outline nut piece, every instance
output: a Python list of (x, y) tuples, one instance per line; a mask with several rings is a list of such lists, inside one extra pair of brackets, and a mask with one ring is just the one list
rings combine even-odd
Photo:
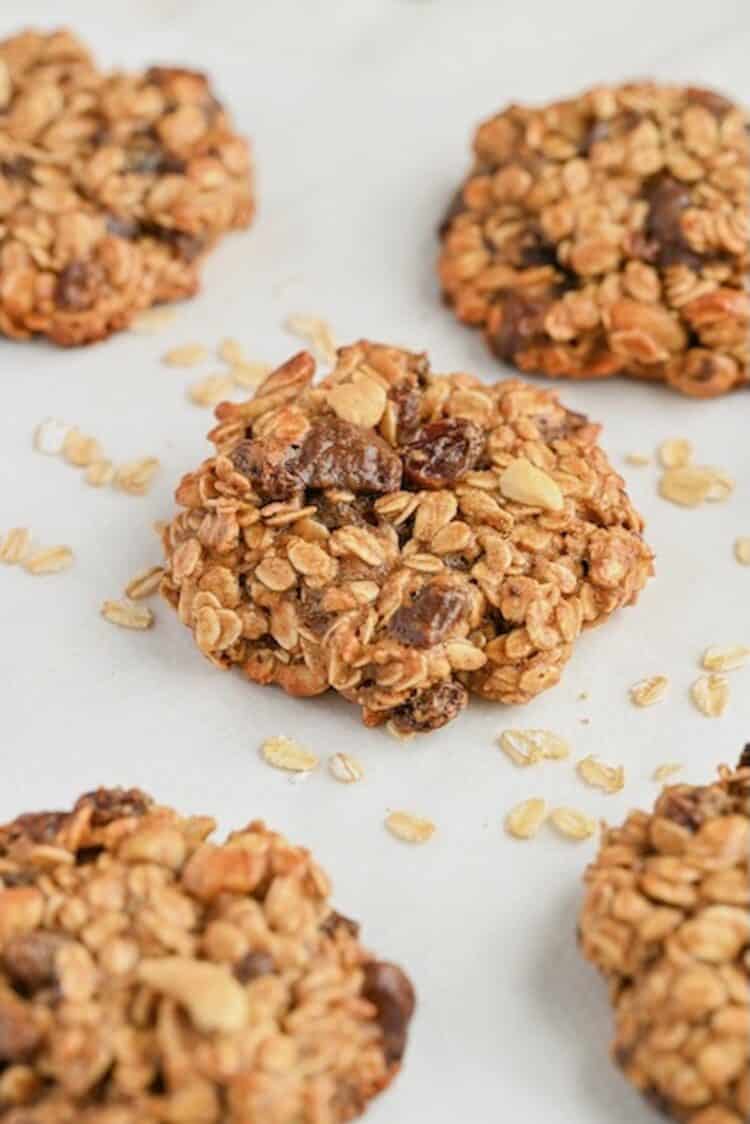
[(126, 596), (132, 600), (140, 600), (151, 596), (157, 592), (164, 573), (163, 566), (152, 566), (138, 572), (127, 584), (124, 591)]
[(565, 739), (551, 731), (543, 729), (509, 729), (502, 732), (499, 738), (499, 745), (516, 765), (525, 766), (536, 764), (543, 759), (554, 759), (559, 760), (567, 758), (570, 753), (570, 746)]
[(364, 778), (364, 768), (356, 758), (344, 752), (339, 752), (329, 757), (328, 762), (329, 771), (336, 780), (342, 783), (356, 783)]
[(144, 606), (133, 605), (123, 601), (113, 600), (106, 600), (101, 607), (101, 615), (110, 622), (124, 628), (136, 630), (145, 630), (151, 628), (154, 622), (154, 614), (150, 609)]
[(162, 357), (162, 361), (165, 365), (175, 367), (190, 367), (198, 365), (204, 361), (208, 355), (207, 349), (201, 345), (196, 343), (192, 343), (173, 348), (167, 352)]
[(631, 687), (630, 692), (631, 702), (640, 707), (649, 707), (663, 700), (669, 688), (669, 678), (664, 675), (656, 675), (640, 681)]
[(412, 843), (425, 843), (435, 834), (436, 826), (431, 820), (414, 815), (404, 811), (396, 811), (389, 814), (385, 821), (386, 826), (392, 835), (405, 842)]
[(580, 777), (589, 785), (610, 794), (618, 792), (624, 787), (625, 779), (624, 768), (620, 766), (611, 766), (600, 761), (592, 754), (578, 761), (577, 770)]
[(262, 743), (261, 750), (262, 755), (266, 762), (278, 769), (294, 772), (307, 772), (316, 768), (319, 763), (319, 759), (316, 754), (304, 748), (292, 739), (284, 736), (274, 736), (267, 739)]
[(502, 493), (507, 499), (530, 506), (552, 511), (561, 511), (564, 506), (564, 499), (559, 487), (553, 479), (522, 456), (511, 462), (500, 477), (499, 485)]
[(152, 989), (170, 997), (186, 1008), (194, 1025), (204, 1033), (239, 1031), (247, 1022), (249, 1014), (247, 992), (224, 965), (175, 956), (141, 961), (137, 969), (137, 978)]
[(514, 837), (520, 839), (529, 839), (535, 836), (547, 816), (547, 807), (545, 801), (539, 798), (530, 798), (516, 805), (508, 814), (505, 821), (505, 827), (507, 832)]
[(38, 575), (56, 573), (68, 568), (73, 562), (73, 553), (69, 546), (60, 546), (48, 547), (34, 553), (24, 561), (24, 568), (31, 574)]
[(595, 833), (597, 825), (596, 820), (575, 809), (567, 807), (556, 807), (549, 813), (549, 820), (560, 833), (569, 838), (576, 840), (583, 840), (589, 838)]
[(730, 692), (729, 682), (725, 676), (718, 674), (713, 674), (698, 678), (690, 687), (690, 695), (696, 707), (707, 717), (720, 717), (726, 709), (729, 702)]
[(17, 527), (10, 530), (0, 544), (0, 562), (12, 565), (22, 562), (29, 550), (31, 542), (31, 533), (29, 529)]
[(750, 648), (738, 645), (732, 647), (722, 648), (715, 646), (707, 648), (703, 655), (702, 666), (707, 670), (720, 672), (737, 669), (745, 665), (750, 659)]
[(750, 537), (741, 537), (736, 540), (734, 546), (734, 552), (736, 560), (741, 564), (750, 566)]
[(659, 446), (658, 454), (661, 465), (666, 468), (677, 468), (690, 464), (693, 453), (692, 444), (686, 439), (682, 438), (668, 439)]
[(71, 427), (66, 423), (58, 419), (49, 417), (43, 420), (36, 428), (33, 438), (33, 446), (36, 451), (46, 455), (54, 456), (62, 453), (66, 437)]

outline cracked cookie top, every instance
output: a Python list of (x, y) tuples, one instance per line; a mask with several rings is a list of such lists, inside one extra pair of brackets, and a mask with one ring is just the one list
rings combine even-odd
[(586, 873), (587, 891), (580, 922), (582, 951), (608, 977), (616, 1015), (615, 1058), (630, 1080), (667, 1114), (686, 1124), (744, 1124), (750, 1116), (750, 747), (746, 749), (736, 772), (722, 766), (717, 781), (706, 786), (677, 785), (664, 790), (651, 813), (633, 812), (622, 826), (606, 831), (599, 855)]
[(426, 355), (363, 341), (341, 349), (333, 372), (315, 386), (313, 357), (303, 351), (268, 377), (249, 402), (218, 406), (214, 456), (182, 480), (175, 497), (183, 509), (163, 533), (167, 567), (161, 590), (193, 633), (198, 648), (219, 667), (239, 666), (256, 683), (276, 683), (294, 695), (316, 695), (331, 687), (360, 706), (367, 725), (388, 721), (401, 734), (434, 730), (461, 711), (470, 692), (508, 703), (524, 702), (557, 681), (581, 628), (598, 623), (620, 606), (634, 601), (651, 571), (651, 553), (643, 541), (641, 520), (597, 441), (600, 427), (561, 406), (554, 394), (514, 380), (487, 387), (470, 374), (434, 375)]
[(208, 841), (215, 822), (206, 816), (183, 817), (137, 790), (103, 789), (81, 796), (70, 813), (28, 813), (0, 829), (0, 1116), (5, 1124), (162, 1124), (166, 1121), (199, 1121), (203, 1124), (320, 1124), (351, 1120), (396, 1075), (415, 999), (410, 982), (397, 966), (376, 960), (358, 943), (358, 925), (330, 909), (328, 880), (309, 854), (254, 821), (221, 844)]
[(233, 132), (229, 118), (214, 95), (205, 76), (189, 69), (159, 66), (135, 74), (99, 72), (86, 48), (68, 31), (45, 34), (25, 32), (0, 43), (0, 332), (19, 339), (40, 332), (65, 345), (96, 340), (128, 324), (136, 312), (154, 303), (189, 295), (197, 289), (199, 261), (223, 231), (248, 225), (253, 211), (247, 142)]
[(507, 363), (553, 376), (592, 378), (621, 373), (665, 381), (685, 393), (706, 398), (750, 382), (750, 299), (746, 287), (750, 262), (750, 144), (747, 114), (720, 95), (703, 89), (642, 83), (592, 89), (580, 97), (538, 108), (513, 105), (480, 125), (474, 140), (474, 166), (444, 218), (439, 272), (445, 294), (461, 321), (482, 327), (489, 348)]

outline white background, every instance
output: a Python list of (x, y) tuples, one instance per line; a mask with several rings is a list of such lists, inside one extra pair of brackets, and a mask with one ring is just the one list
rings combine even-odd
[[(583, 639), (561, 685), (523, 710), (476, 704), (445, 731), (406, 747), (360, 725), (354, 709), (332, 698), (298, 702), (211, 669), (168, 609), (156, 604), (157, 627), (145, 635), (118, 630), (97, 614), (103, 598), (116, 597), (135, 570), (160, 559), (150, 522), (170, 515), (173, 484), (205, 455), (210, 415), (187, 402), (184, 388), (202, 372), (167, 370), (158, 358), (171, 345), (237, 336), (253, 358), (280, 362), (298, 346), (280, 326), (290, 312), (328, 317), (342, 343), (364, 335), (430, 350), (436, 369), (498, 374), (477, 336), (456, 324), (437, 298), (435, 224), (468, 162), (469, 136), (477, 121), (511, 99), (540, 101), (573, 93), (591, 82), (649, 75), (713, 85), (750, 102), (750, 8), (745, 0), (634, 0), (624, 3), (349, 0), (345, 3), (141, 0), (116, 5), (97, 0), (2, 0), (0, 35), (29, 23), (50, 27), (61, 17), (89, 39), (104, 65), (175, 61), (207, 69), (253, 143), (258, 164), (259, 215), (250, 232), (229, 237), (206, 265), (204, 291), (159, 336), (120, 335), (96, 347), (63, 352), (38, 343), (0, 344), (0, 528), (30, 524), (41, 543), (70, 543), (76, 564), (67, 574), (35, 578), (10, 567), (0, 572), (1, 820), (27, 809), (67, 806), (78, 793), (99, 784), (138, 784), (185, 811), (216, 813), (225, 829), (259, 816), (313, 849), (334, 878), (336, 905), (364, 922), (364, 936), (379, 953), (404, 962), (416, 981), (421, 1001), (406, 1066), (395, 1087), (370, 1111), (373, 1124), (531, 1121), (546, 1124), (646, 1124), (651, 1115), (606, 1061), (610, 1024), (604, 986), (578, 957), (574, 936), (582, 869), (594, 846), (565, 843), (547, 829), (532, 843), (514, 843), (501, 831), (505, 811), (522, 798), (536, 794), (616, 820), (630, 807), (654, 798), (653, 768), (666, 760), (684, 761), (689, 780), (706, 779), (750, 737), (749, 670), (732, 673), (733, 699), (724, 718), (711, 722), (692, 708), (687, 692), (706, 644), (750, 643), (750, 572), (733, 561), (732, 540), (750, 533), (750, 394), (704, 404), (628, 381), (561, 386), (565, 402), (605, 422), (604, 442), (648, 518), (658, 573), (637, 606)], [(46, 415), (59, 416), (98, 436), (115, 460), (155, 453), (164, 465), (147, 499), (88, 488), (73, 468), (31, 452), (31, 430)], [(692, 438), (700, 461), (725, 467), (739, 482), (731, 502), (686, 512), (656, 497), (654, 468), (627, 468), (623, 455), (677, 435)], [(582, 787), (569, 762), (518, 771), (492, 743), (508, 725), (549, 727), (570, 737), (578, 757), (591, 752), (627, 767), (626, 790), (610, 798)], [(320, 753), (353, 750), (367, 766), (363, 784), (341, 787), (322, 770), (297, 786), (258, 759), (260, 739), (279, 732), (294, 735)], [(429, 845), (411, 849), (387, 836), (381, 821), (392, 807), (433, 817), (440, 830)], [(628, 686), (651, 673), (668, 673), (674, 680), (669, 701), (641, 712), (628, 703)]]

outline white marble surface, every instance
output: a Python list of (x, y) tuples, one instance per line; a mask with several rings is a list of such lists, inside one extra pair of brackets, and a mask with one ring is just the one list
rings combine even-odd
[[(429, 349), (438, 368), (494, 373), (481, 344), (439, 305), (433, 271), (435, 221), (466, 165), (469, 133), (476, 121), (506, 101), (565, 95), (592, 81), (647, 75), (712, 84), (750, 102), (750, 8), (745, 0), (632, 0), (628, 4), (358, 0), (343, 2), (136, 0), (117, 5), (87, 0), (2, 0), (0, 35), (27, 23), (50, 26), (62, 18), (85, 34), (108, 65), (180, 60), (208, 69), (256, 144), (261, 210), (251, 232), (228, 239), (205, 268), (205, 291), (157, 338), (124, 334), (94, 348), (63, 353), (40, 344), (0, 344), (0, 527), (29, 523), (43, 541), (72, 543), (77, 565), (65, 575), (35, 579), (10, 569), (0, 574), (2, 733), (0, 819), (24, 809), (63, 805), (98, 782), (139, 784), (186, 810), (218, 812), (224, 828), (259, 815), (313, 848), (334, 876), (339, 907), (365, 921), (365, 936), (380, 952), (405, 962), (421, 996), (407, 1066), (393, 1089), (370, 1111), (373, 1124), (530, 1121), (548, 1124), (646, 1124), (653, 1117), (606, 1061), (610, 1026), (603, 984), (578, 959), (574, 937), (580, 873), (592, 847), (565, 845), (546, 832), (532, 844), (513, 844), (500, 829), (506, 808), (534, 792), (614, 819), (655, 795), (652, 768), (665, 760), (685, 761), (689, 779), (704, 779), (750, 735), (749, 671), (732, 673), (732, 706), (722, 719), (709, 722), (692, 709), (686, 693), (706, 644), (750, 641), (750, 573), (732, 561), (732, 540), (750, 532), (749, 396), (702, 404), (631, 382), (562, 387), (566, 401), (605, 421), (607, 445), (648, 517), (659, 572), (637, 607), (583, 640), (562, 684), (522, 712), (478, 705), (435, 738), (406, 749), (359, 725), (352, 710), (334, 700), (301, 703), (215, 672), (193, 652), (186, 633), (164, 608), (152, 634), (119, 632), (96, 612), (138, 568), (159, 558), (149, 523), (169, 513), (173, 482), (203, 454), (208, 415), (186, 402), (184, 388), (195, 374), (164, 370), (157, 358), (170, 345), (237, 335), (254, 357), (281, 361), (296, 345), (280, 327), (289, 312), (328, 316), (342, 341), (366, 334)], [(87, 488), (73, 470), (30, 452), (31, 429), (50, 413), (98, 435), (117, 459), (156, 453), (164, 464), (157, 485), (145, 500)], [(655, 497), (655, 470), (625, 468), (622, 456), (672, 435), (689, 436), (702, 460), (731, 470), (739, 485), (730, 503), (684, 512)], [(524, 774), (493, 749), (494, 734), (509, 724), (551, 727), (570, 736), (580, 757), (591, 751), (627, 766), (624, 793), (607, 799), (582, 788), (567, 764)], [(354, 749), (368, 768), (365, 783), (346, 789), (321, 772), (297, 787), (258, 761), (259, 739), (277, 732), (297, 734), (318, 750)], [(392, 806), (434, 817), (440, 831), (428, 847), (410, 850), (385, 835), (381, 820)], [(646, 673), (672, 675), (669, 701), (648, 712), (629, 707), (626, 688)]]

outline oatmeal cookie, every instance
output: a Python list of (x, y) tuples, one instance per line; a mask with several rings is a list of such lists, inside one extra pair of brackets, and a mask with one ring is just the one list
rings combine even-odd
[(182, 480), (175, 495), (183, 510), (164, 531), (166, 571), (161, 590), (193, 633), (198, 649), (219, 667), (239, 666), (255, 683), (278, 684), (291, 694), (312, 696), (333, 688), (361, 707), (367, 726), (389, 721), (401, 734), (434, 730), (451, 720), (466, 704), (468, 692), (507, 703), (522, 703), (556, 682), (582, 628), (599, 623), (618, 607), (633, 602), (651, 571), (651, 553), (641, 537), (642, 523), (597, 441), (600, 427), (561, 406), (555, 395), (513, 379), (488, 388), (470, 374), (432, 375), (426, 355), (363, 341), (339, 350), (336, 367), (321, 383), (313, 385), (315, 361), (304, 351), (271, 374), (248, 402), (217, 407), (218, 426), (209, 434), (217, 453)]
[(482, 328), (488, 346), (500, 359), (524, 369), (558, 377), (597, 378), (621, 373), (666, 382), (686, 394), (709, 398), (750, 382), (750, 296), (746, 287), (750, 263), (750, 141), (747, 114), (720, 95), (703, 89), (642, 83), (592, 89), (579, 97), (537, 109), (514, 105), (480, 125), (474, 140), (474, 165), (444, 219), (439, 272), (444, 294), (460, 320)]
[(617, 1020), (613, 1056), (631, 1082), (668, 1115), (685, 1124), (745, 1124), (750, 1115), (750, 750), (747, 746), (736, 772), (722, 766), (716, 782), (705, 786), (678, 785), (662, 791), (652, 814), (633, 812), (621, 827), (606, 832), (600, 853), (586, 875), (588, 888), (580, 923), (582, 951), (607, 977)]
[(45, 34), (26, 32), (0, 42), (0, 332), (19, 339), (39, 332), (66, 346), (94, 341), (128, 325), (138, 311), (153, 304), (192, 295), (198, 287), (200, 261), (223, 231), (248, 225), (253, 211), (247, 142), (233, 132), (229, 118), (213, 94), (205, 75), (185, 69), (158, 66), (137, 74), (99, 72), (86, 48), (68, 31)]
[(355, 1118), (398, 1072), (415, 1000), (411, 982), (397, 966), (374, 959), (359, 943), (357, 924), (330, 909), (328, 879), (309, 854), (255, 821), (220, 844), (207, 841), (216, 824), (207, 816), (183, 817), (137, 790), (101, 789), (81, 797), (71, 812), (27, 814), (0, 829), (0, 1118), (4, 1124), (332, 1124)]

